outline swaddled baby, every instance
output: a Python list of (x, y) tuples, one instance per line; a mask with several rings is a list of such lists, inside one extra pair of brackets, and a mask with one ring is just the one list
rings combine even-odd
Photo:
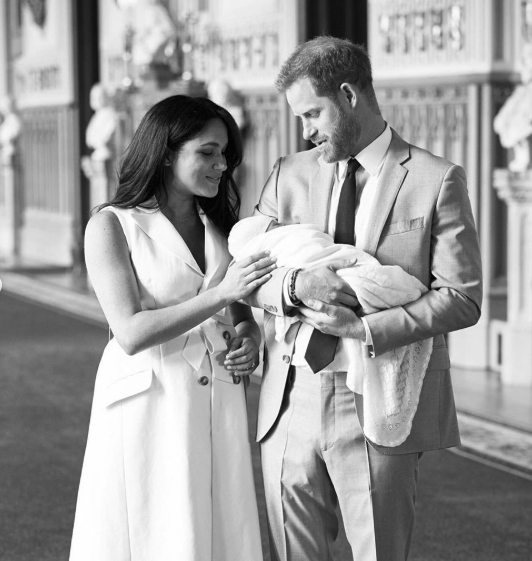
[[(278, 267), (306, 268), (317, 265), (326, 265), (339, 259), (354, 262), (352, 266), (336, 271), (356, 292), (362, 310), (357, 310), (358, 315), (367, 315), (383, 309), (406, 304), (418, 298), (428, 290), (421, 282), (398, 266), (380, 265), (376, 259), (367, 253), (351, 245), (335, 244), (333, 238), (312, 224), (299, 224), (281, 225), (269, 217), (257, 216), (241, 220), (233, 228), (229, 237), (229, 251), (236, 260), (267, 249), (276, 258)], [(347, 338), (343, 341), (349, 357), (349, 364), (346, 383), (349, 389), (364, 396), (364, 431), (367, 437), (374, 442), (385, 446), (397, 446), (407, 438), (418, 403), (423, 380), (432, 350), (432, 338), (393, 350), (371, 359), (362, 341)], [(281, 342), (289, 327), (298, 319), (288, 316), (275, 316), (276, 339)]]

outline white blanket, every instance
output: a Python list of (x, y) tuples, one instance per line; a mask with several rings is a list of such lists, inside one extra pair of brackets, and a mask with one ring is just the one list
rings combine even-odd
[[(320, 231), (315, 225), (295, 224), (280, 227), (258, 235), (239, 248), (236, 236), (229, 236), (229, 250), (236, 260), (264, 250), (269, 250), (277, 259), (277, 266), (301, 267), (305, 268), (317, 265), (326, 265), (338, 259), (357, 259), (355, 265), (336, 272), (347, 281), (356, 293), (364, 315), (395, 306), (404, 305), (419, 298), (427, 289), (421, 282), (398, 266), (382, 266), (375, 258), (351, 245), (335, 244), (331, 236)], [(364, 397), (364, 433), (371, 441), (384, 446), (396, 446), (404, 442), (410, 433), (412, 423), (418, 404), (423, 381), (432, 350), (432, 338), (394, 349), (378, 357), (370, 358), (366, 346), (360, 340), (343, 339), (349, 358), (347, 386)], [(275, 316), (276, 340), (281, 341), (295, 318)]]

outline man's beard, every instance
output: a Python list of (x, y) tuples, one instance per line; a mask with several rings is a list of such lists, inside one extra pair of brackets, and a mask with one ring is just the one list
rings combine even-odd
[(333, 163), (347, 158), (353, 155), (350, 150), (352, 146), (360, 136), (361, 128), (359, 121), (353, 114), (345, 114), (340, 107), (336, 105), (336, 113), (333, 125), (333, 131), (327, 143), (328, 144), (322, 155), (322, 159), (327, 163)]

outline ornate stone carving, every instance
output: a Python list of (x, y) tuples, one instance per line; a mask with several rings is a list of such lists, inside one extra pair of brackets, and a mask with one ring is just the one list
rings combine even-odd
[[(179, 33), (178, 25), (173, 19), (165, 3), (160, 0), (117, 0), (117, 4), (124, 13), (126, 24), (124, 38), (124, 52), (138, 70), (141, 77), (153, 74), (157, 80), (168, 80), (169, 76), (176, 68), (171, 68), (177, 57), (176, 49)], [(189, 38), (185, 37), (183, 48)], [(129, 72), (125, 72), (129, 77)]]
[(416, 51), (423, 52), (426, 50), (428, 41), (427, 42), (426, 19), (426, 14), (422, 12), (417, 12), (413, 14), (413, 49)]
[(203, 36), (202, 51), (203, 62), (196, 58), (194, 72), (202, 79), (209, 80), (220, 72), (232, 79), (232, 75), (243, 73), (257, 75), (267, 72), (277, 73), (279, 63), (279, 43), (278, 32), (269, 25), (257, 26), (233, 30), (204, 25), (199, 32)]
[(379, 27), (381, 51), (388, 54), (400, 54), (422, 52), (429, 50), (441, 51), (447, 48), (456, 51), (461, 51), (465, 44), (465, 33), (464, 29), (465, 9), (463, 2), (449, 2), (443, 7), (435, 8), (420, 2), (382, 4), (382, 12), (378, 19)]
[(244, 105), (241, 97), (231, 86), (226, 80), (218, 79), (213, 79), (208, 86), (208, 95), (211, 100), (227, 110), (233, 117), (240, 130), (244, 129), (246, 122), (244, 111)]
[(410, 141), (432, 151), (441, 156), (463, 163), (466, 151), (467, 132), (466, 128), (468, 95), (466, 86), (442, 86), (377, 88), (377, 94), (384, 116), (400, 134)]
[(40, 27), (44, 27), (46, 19), (47, 10), (46, 9), (46, 0), (25, 0), (26, 3), (31, 11), (34, 22)]
[(453, 5), (449, 10), (449, 40), (451, 49), (458, 51), (464, 47), (464, 32), (463, 28), (464, 12), (464, 8), (459, 5)]

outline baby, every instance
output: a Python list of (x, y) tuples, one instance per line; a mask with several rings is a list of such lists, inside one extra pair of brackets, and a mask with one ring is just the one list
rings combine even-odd
[[(359, 315), (367, 315), (383, 309), (406, 304), (418, 298), (428, 290), (421, 282), (398, 266), (383, 266), (369, 254), (351, 245), (335, 244), (333, 238), (312, 224), (299, 224), (283, 225), (266, 216), (257, 216), (241, 220), (233, 228), (229, 237), (229, 251), (236, 260), (264, 250), (269, 250), (276, 259), (278, 267), (288, 266), (305, 268), (317, 265), (325, 265), (338, 260), (348, 260), (355, 264), (336, 272), (354, 289), (360, 304)], [(423, 380), (432, 350), (432, 338), (396, 349), (374, 358), (369, 358), (366, 346), (359, 340), (343, 339), (349, 358), (349, 364), (346, 383), (349, 389), (364, 396), (364, 430), (367, 437), (378, 445), (396, 446), (404, 442), (410, 431), (413, 418), (416, 411)], [(282, 341), (289, 327), (298, 319), (287, 316), (283, 317), (275, 316), (276, 341)]]

